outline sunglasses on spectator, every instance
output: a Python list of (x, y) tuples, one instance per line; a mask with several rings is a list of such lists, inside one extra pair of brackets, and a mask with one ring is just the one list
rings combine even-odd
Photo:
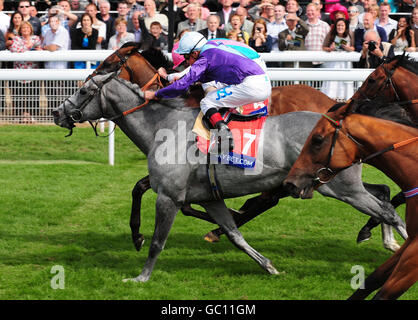
[(354, 10), (348, 10), (348, 13), (356, 13), (360, 11)]
[(20, 8), (29, 8), (29, 5), (22, 5), (20, 6), (18, 7)]

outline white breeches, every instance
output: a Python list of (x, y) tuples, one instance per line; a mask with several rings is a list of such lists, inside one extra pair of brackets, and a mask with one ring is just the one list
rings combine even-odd
[(211, 108), (221, 109), (222, 108), (235, 108), (250, 103), (263, 101), (271, 95), (271, 83), (267, 74), (261, 75), (247, 76), (242, 83), (235, 85), (228, 85), (218, 82), (210, 82), (202, 85), (204, 90), (211, 86), (216, 88), (217, 90), (207, 92), (206, 97), (202, 99), (200, 105), (201, 109), (204, 114)]

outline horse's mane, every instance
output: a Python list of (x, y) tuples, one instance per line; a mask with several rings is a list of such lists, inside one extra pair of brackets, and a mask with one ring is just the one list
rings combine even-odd
[[(418, 126), (411, 118), (403, 107), (395, 102), (387, 102), (384, 97), (378, 97), (370, 101), (364, 100), (358, 100), (354, 102), (355, 104), (352, 110), (352, 113), (360, 114), (377, 118), (388, 120), (412, 127), (418, 128)], [(327, 111), (330, 112), (337, 111), (340, 107), (347, 105), (344, 103), (337, 103)]]
[(396, 67), (402, 67), (414, 73), (414, 74), (418, 74), (418, 62), (408, 55), (403, 54), (401, 55), (397, 55), (385, 62), (389, 63), (396, 60), (397, 61), (396, 65), (398, 66)]
[(172, 69), (173, 65), (173, 62), (159, 49), (152, 47), (142, 51), (141, 54), (154, 68), (158, 70), (158, 68), (163, 67), (168, 71)]
[[(164, 99), (158, 100), (159, 104), (171, 109), (175, 109), (180, 111), (184, 111), (191, 112), (189, 111), (194, 110), (197, 108), (192, 108), (187, 106), (183, 98), (175, 98), (173, 99)], [(140, 87), (138, 84), (134, 83), (131, 82), (122, 78), (118, 78), (116, 79), (125, 85), (134, 92), (138, 92), (138, 96), (142, 92)]]

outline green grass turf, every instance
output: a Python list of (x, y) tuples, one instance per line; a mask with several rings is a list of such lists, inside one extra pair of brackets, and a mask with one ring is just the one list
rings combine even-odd
[[(282, 274), (275, 276), (268, 275), (251, 259), (232, 245), (224, 236), (218, 244), (206, 243), (202, 237), (216, 226), (205, 222), (178, 214), (164, 250), (160, 256), (150, 280), (146, 283), (123, 283), (122, 278), (138, 276), (145, 262), (154, 227), (155, 194), (149, 190), (144, 196), (142, 204), (142, 219), (141, 232), (147, 237), (142, 251), (138, 253), (131, 242), (129, 223), (131, 191), (137, 180), (147, 174), (146, 157), (116, 128), (116, 164), (113, 168), (107, 164), (107, 139), (96, 138), (90, 128), (76, 128), (72, 137), (64, 138), (66, 130), (53, 126), (0, 126), (0, 299), (257, 299), (345, 299), (353, 292), (350, 283), (352, 277), (351, 268), (356, 265), (363, 266), (367, 276), (392, 254), (382, 247), (380, 227), (375, 229), (371, 240), (358, 245), (355, 240), (358, 232), (368, 218), (345, 203), (316, 194), (313, 200), (282, 199), (278, 205), (241, 228), (242, 233), (250, 245), (270, 259)], [(400, 189), (380, 172), (369, 166), (364, 167), (364, 181), (389, 184), (394, 196)], [(65, 269), (65, 289), (51, 288), (52, 268), (58, 265)], [(415, 285), (400, 299), (418, 299), (418, 289)], [(238, 209), (246, 199), (227, 199), (228, 206)], [(404, 205), (397, 210), (403, 217)]]

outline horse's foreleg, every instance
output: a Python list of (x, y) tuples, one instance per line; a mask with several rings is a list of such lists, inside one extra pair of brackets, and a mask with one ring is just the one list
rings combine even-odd
[(141, 209), (141, 202), (143, 194), (150, 188), (150, 181), (148, 175), (137, 182), (135, 186), (132, 191), (132, 203), (130, 220), (130, 224), (132, 240), (137, 251), (141, 249), (144, 242), (144, 237), (139, 231), (140, 227)]
[(390, 277), (402, 254), (409, 242), (409, 239), (407, 239), (401, 248), (397, 251), (385, 262), (379, 267), (370, 275), (366, 278), (364, 283), (362, 284), (360, 288), (355, 291), (349, 298), (349, 300), (361, 300), (366, 298), (369, 294), (383, 286), (387, 279)]
[(171, 198), (163, 194), (158, 194), (156, 203), (156, 207), (155, 228), (150, 247), (148, 257), (146, 261), (145, 265), (141, 273), (138, 277), (131, 279), (127, 279), (123, 280), (124, 282), (128, 281), (141, 282), (145, 282), (149, 280), (155, 264), (159, 255), (163, 249), (177, 213), (180, 208), (173, 202)]
[(219, 200), (221, 201), (213, 201), (201, 204), (212, 217), (219, 225), (228, 238), (235, 246), (243, 251), (249, 255), (253, 259), (265, 270), (271, 274), (278, 274), (278, 271), (275, 269), (270, 260), (269, 260), (263, 256), (254, 249), (247, 243), (242, 235), (239, 231), (237, 227), (224, 202), (225, 201)]
[[(265, 192), (258, 196), (247, 200), (244, 204), (239, 210), (240, 214), (235, 215), (234, 219), (238, 228), (262, 213), (275, 206), (276, 206), (281, 198), (288, 196), (287, 192), (280, 188), (272, 191)], [(225, 233), (220, 227), (211, 231), (205, 235), (204, 239), (209, 242), (217, 242), (220, 240), (220, 236)]]
[(408, 242), (403, 251), (395, 268), (383, 286), (376, 295), (373, 299), (396, 299), (400, 296), (412, 286), (418, 279), (418, 268), (417, 270), (418, 262), (418, 238), (416, 237)]

